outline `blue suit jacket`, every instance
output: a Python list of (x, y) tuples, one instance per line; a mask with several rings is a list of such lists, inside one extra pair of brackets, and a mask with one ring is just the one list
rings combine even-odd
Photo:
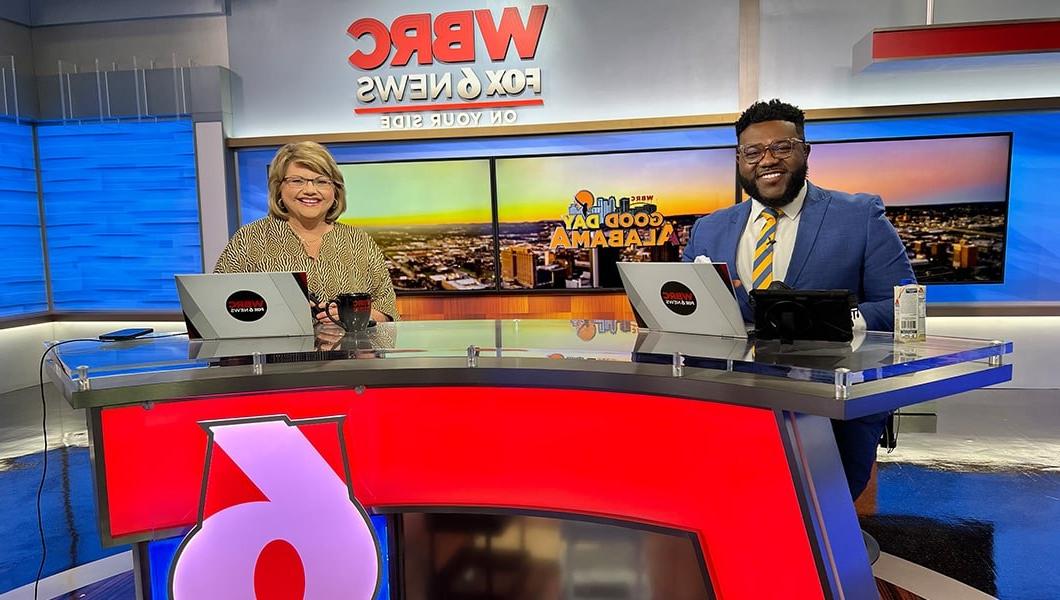
[[(793, 253), (784, 282), (795, 289), (847, 289), (857, 295), (860, 310), (870, 330), (893, 330), (893, 287), (904, 279), (913, 279), (914, 275), (903, 244), (885, 215), (881, 197), (867, 194), (849, 194), (823, 189), (807, 182), (807, 195), (801, 212)], [(750, 214), (751, 202), (746, 201), (703, 217), (695, 222), (682, 259), (689, 262), (699, 255), (705, 255), (715, 262), (726, 262), (735, 278), (738, 243)], [(745, 320), (751, 322), (753, 317), (746, 288), (737, 287), (737, 298)]]

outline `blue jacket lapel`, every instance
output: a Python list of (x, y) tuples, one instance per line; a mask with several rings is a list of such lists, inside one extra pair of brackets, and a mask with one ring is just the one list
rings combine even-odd
[(807, 194), (799, 218), (799, 223), (796, 240), (784, 282), (793, 287), (798, 287), (800, 275), (811, 253), (815, 243), (831, 198), (822, 190), (807, 181)]
[[(750, 215), (751, 201), (747, 200), (737, 205), (730, 215), (730, 225), (723, 232), (719, 247), (725, 249), (725, 256), (715, 258), (711, 260), (726, 262), (729, 267), (731, 279), (736, 279), (740, 278), (737, 268), (737, 256), (739, 243)], [(749, 297), (746, 285), (751, 282), (744, 282), (741, 286), (735, 289), (736, 297), (745, 321), (752, 321), (752, 315), (749, 305)]]
[(733, 277), (736, 277), (736, 261), (739, 243), (750, 214), (751, 201), (744, 201), (736, 206), (729, 216), (730, 222), (728, 227), (722, 230), (718, 246), (724, 250), (724, 256), (710, 257), (716, 261), (723, 261), (728, 263)]

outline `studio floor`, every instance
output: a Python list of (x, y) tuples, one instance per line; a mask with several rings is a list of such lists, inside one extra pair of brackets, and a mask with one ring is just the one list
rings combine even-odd
[[(881, 450), (877, 477), (857, 504), (863, 528), (878, 539), (883, 554), (874, 567), (877, 577), (928, 600), (992, 598), (1019, 600), (1054, 600), (1060, 597), (1060, 574), (1053, 561), (1060, 547), (1060, 391), (982, 390), (911, 408), (900, 418), (899, 447), (889, 454)], [(48, 470), (40, 501), (48, 551), (39, 598), (132, 599), (128, 548), (102, 549), (97, 532), (87, 433), (82, 412), (72, 410), (49, 385), (46, 391), (48, 417)], [(43, 463), (42, 412), (39, 388), (29, 388), (0, 395), (0, 600), (31, 598), (41, 555), (37, 525), (37, 495)]]

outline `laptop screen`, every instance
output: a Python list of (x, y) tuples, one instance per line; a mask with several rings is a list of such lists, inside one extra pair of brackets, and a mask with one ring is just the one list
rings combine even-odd
[(313, 335), (313, 319), (305, 273), (277, 272), (259, 273), (233, 273), (190, 275), (175, 275), (181, 305), (191, 338), (216, 339)]
[(651, 330), (659, 331), (747, 338), (747, 328), (743, 321), (725, 265), (709, 263), (641, 263), (623, 262), (618, 265), (623, 284), (639, 323)]

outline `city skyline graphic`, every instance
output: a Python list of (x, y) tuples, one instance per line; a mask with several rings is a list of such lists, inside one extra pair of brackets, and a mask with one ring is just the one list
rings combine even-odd
[(922, 283), (1003, 282), (1007, 221), (1007, 209), (1010, 139), (1007, 134), (961, 137), (821, 143), (813, 145), (809, 160), (811, 181), (822, 187), (850, 192), (865, 192), (881, 195), (887, 215), (904, 243), (918, 281)]
[(598, 197), (633, 197), (650, 195), (665, 201), (665, 208), (659, 209), (667, 215), (703, 215), (734, 203), (735, 179), (733, 150), (729, 148), (704, 149), (496, 159), (498, 218), (500, 223), (527, 223), (559, 220), (579, 190), (589, 190)]
[(347, 164), (339, 166), (345, 182), (347, 207), (340, 220), (366, 229), (381, 228), (425, 228), (455, 224), (492, 224), (490, 177), (489, 160), (451, 160)]
[(495, 270), (492, 209), (489, 161), (480, 159), (348, 164), (340, 165), (347, 191), (347, 209), (338, 220), (361, 228), (369, 233), (383, 253), (396, 290), (480, 290), (494, 288)]
[[(495, 246), (489, 159), (422, 161), (341, 165), (347, 186), (348, 208), (340, 220), (367, 230), (383, 250), (397, 290), (460, 290), (558, 288), (620, 288), (616, 261), (677, 261), (696, 218), (733, 204), (737, 199), (734, 150), (723, 148), (536, 157), (496, 158), (497, 237)], [(962, 137), (813, 143), (809, 164), (809, 179), (823, 188), (878, 194), (883, 198), (888, 216), (905, 244), (919, 281), (930, 283), (1003, 281), (1006, 237), (1009, 138), (1006, 134)], [(570, 215), (604, 215), (626, 211), (659, 212), (673, 228), (673, 243), (619, 248), (550, 248), (551, 235)]]
[(809, 160), (809, 179), (821, 187), (853, 193), (861, 192), (879, 195), (888, 207), (1004, 202), (1007, 197), (1010, 138), (1006, 135), (963, 137), (813, 143)]
[[(617, 261), (678, 261), (693, 223), (698, 217), (735, 203), (734, 153), (731, 148), (499, 159), (496, 166), (501, 289), (621, 288)], [(601, 219), (612, 212), (660, 212), (673, 228), (675, 242), (652, 246), (551, 248), (552, 235), (567, 215), (598, 215)], [(634, 228), (642, 239), (656, 238), (651, 228)]]

